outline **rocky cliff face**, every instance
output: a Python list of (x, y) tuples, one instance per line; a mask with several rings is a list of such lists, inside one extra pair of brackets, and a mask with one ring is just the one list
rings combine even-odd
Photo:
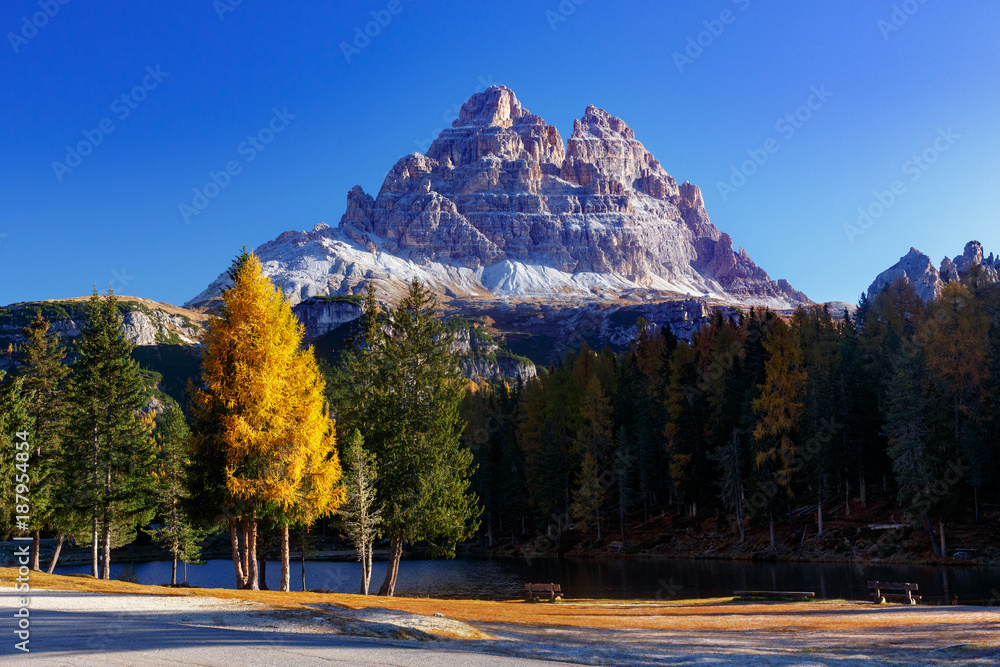
[(358, 300), (336, 299), (316, 297), (302, 301), (293, 307), (293, 311), (305, 328), (305, 340), (310, 341), (338, 327), (343, 324), (359, 318), (364, 312)]
[(982, 245), (977, 241), (970, 241), (964, 248), (963, 254), (951, 259), (944, 257), (938, 269), (928, 256), (913, 248), (894, 265), (878, 275), (868, 289), (867, 296), (872, 298), (897, 278), (902, 277), (912, 284), (918, 296), (925, 301), (934, 299), (947, 282), (959, 280), (974, 267), (979, 267), (985, 280), (992, 282), (1000, 281), (1000, 257), (995, 257), (992, 253), (984, 258)]
[[(319, 224), (310, 232), (287, 232), (256, 250), (266, 270), (294, 302), (314, 296), (358, 293), (362, 282), (373, 279), (390, 300), (415, 276), (449, 298), (528, 297), (535, 299), (615, 299), (636, 291), (665, 298), (694, 293), (733, 303), (787, 308), (809, 300), (784, 281), (775, 282), (709, 220), (699, 187), (686, 182), (678, 185), (623, 121), (594, 106), (588, 106), (565, 145), (557, 129), (523, 107), (511, 90), (495, 85), (469, 99), (451, 128), (443, 130), (424, 155), (416, 153), (401, 158), (388, 174), (376, 198), (357, 187), (351, 190), (338, 229)], [(205, 307), (228, 282), (224, 274), (188, 305)]]
[[(174, 306), (135, 297), (119, 297), (119, 303), (123, 318), (123, 327), (126, 339), (138, 346), (165, 344), (193, 345), (197, 343), (206, 317), (198, 312), (187, 312)], [(70, 340), (80, 335), (86, 319), (86, 298), (76, 298), (71, 300), (18, 303), (0, 308), (0, 343), (5, 348), (9, 345), (19, 346), (27, 340), (21, 331), (39, 311), (49, 321), (51, 330), (59, 333), (64, 340)]]
[(487, 331), (485, 327), (475, 324), (452, 331), (453, 341), (450, 350), (457, 357), (460, 370), (465, 377), (473, 381), (501, 378), (525, 382), (537, 376), (537, 369), (532, 361), (512, 354), (506, 346), (499, 345)]

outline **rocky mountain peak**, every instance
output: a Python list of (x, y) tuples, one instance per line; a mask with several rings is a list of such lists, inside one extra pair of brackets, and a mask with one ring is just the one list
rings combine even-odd
[[(337, 229), (320, 229), (291, 238), (284, 235), (258, 249), (267, 271), (276, 277), (293, 300), (355, 292), (362, 281), (375, 280), (386, 293), (396, 293), (416, 276), (450, 297), (510, 296), (537, 299), (615, 299), (628, 292), (645, 292), (641, 299), (703, 293), (724, 302), (785, 308), (809, 301), (789, 285), (776, 283), (709, 220), (700, 188), (686, 181), (680, 187), (624, 121), (595, 106), (587, 106), (565, 145), (556, 127), (526, 109), (509, 88), (494, 85), (468, 99), (454, 123), (438, 135), (424, 154), (413, 153), (398, 159), (374, 197), (357, 185), (348, 193), (346, 210)], [(222, 285), (214, 284), (192, 302), (204, 301)]]
[(896, 264), (879, 274), (868, 289), (867, 295), (871, 299), (898, 277), (908, 280), (913, 286), (918, 296), (925, 301), (935, 299), (947, 282), (960, 280), (974, 266), (981, 267), (983, 278), (989, 281), (996, 282), (1000, 277), (1000, 259), (995, 259), (992, 253), (984, 258), (982, 245), (974, 240), (966, 244), (962, 255), (956, 256), (954, 260), (944, 257), (938, 269), (926, 254), (912, 247)]
[(484, 91), (473, 95), (461, 108), (458, 119), (453, 122), (453, 127), (472, 126), (486, 126), (509, 127), (522, 118), (533, 115), (525, 109), (521, 105), (513, 91), (504, 86), (492, 85)]

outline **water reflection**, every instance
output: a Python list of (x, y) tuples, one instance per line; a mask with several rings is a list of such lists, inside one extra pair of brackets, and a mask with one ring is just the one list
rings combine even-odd
[[(782, 590), (815, 591), (820, 598), (868, 599), (867, 580), (917, 582), (925, 603), (938, 604), (988, 604), (1000, 605), (1000, 568), (975, 567), (947, 568), (918, 565), (866, 565), (843, 563), (771, 563), (699, 559), (534, 559), (462, 559), (402, 561), (396, 590), (398, 595), (455, 598), (503, 599), (520, 597), (524, 582), (559, 582), (567, 598), (647, 599), (656, 600), (730, 596), (733, 590)], [(306, 588), (346, 593), (358, 593), (361, 571), (359, 562), (306, 562)], [(210, 560), (204, 566), (188, 566), (188, 582), (197, 587), (235, 588), (232, 560)], [(170, 563), (156, 562), (135, 565), (141, 583), (160, 584), (170, 581)], [(268, 561), (268, 585), (276, 590), (280, 573), (280, 563)], [(385, 574), (386, 562), (375, 562), (371, 585), (376, 591)], [(301, 590), (300, 565), (293, 561), (291, 575), (292, 590)], [(89, 565), (57, 567), (57, 573), (89, 572)]]

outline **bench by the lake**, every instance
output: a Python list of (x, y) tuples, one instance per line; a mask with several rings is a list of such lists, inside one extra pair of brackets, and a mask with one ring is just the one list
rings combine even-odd
[(918, 595), (913, 595), (913, 591), (918, 591), (918, 584), (914, 583), (898, 582), (868, 581), (868, 586), (872, 599), (878, 604), (884, 603), (889, 598), (897, 599), (905, 601), (909, 604), (914, 605), (922, 598)]
[(554, 601), (562, 598), (561, 585), (552, 583), (544, 584), (538, 584), (524, 583), (526, 598), (529, 600), (539, 600), (542, 593), (547, 594), (550, 600)]
[(815, 598), (815, 592), (799, 591), (734, 591), (732, 595), (745, 599), (761, 598), (765, 599), (784, 600), (790, 599), (795, 600), (805, 600), (811, 598)]

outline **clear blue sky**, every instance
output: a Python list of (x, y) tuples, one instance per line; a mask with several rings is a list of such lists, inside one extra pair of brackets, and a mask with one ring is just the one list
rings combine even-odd
[[(938, 262), (974, 238), (1000, 254), (996, 195), (1000, 181), (1000, 3), (983, 0), (859, 0), (825, 3), (734, 1), (610, 2), (561, 0), (462, 4), (414, 0), (321, 3), (212, 0), (165, 2), (5, 0), (0, 8), (0, 122), (0, 303), (88, 294), (93, 286), (183, 304), (223, 271), (244, 243), (253, 248), (284, 231), (340, 222), (348, 189), (358, 183), (374, 195), (397, 158), (422, 148), (483, 82), (504, 83), (566, 138), (589, 103), (624, 119), (673, 176), (701, 185), (712, 221), (774, 278), (784, 277), (815, 300), (854, 300), (876, 275), (914, 245)], [(186, 222), (178, 208), (232, 160), (240, 170), (200, 213)], [(898, 180), (900, 195), (851, 242), (844, 228)], [(719, 181), (734, 183), (732, 169), (766, 146), (778, 149), (736, 191), (720, 193)], [(373, 11), (387, 23), (348, 63), (341, 47), (371, 20)], [(268, 126), (276, 108), (294, 115), (261, 151), (240, 143)], [(114, 130), (78, 162), (65, 149), (96, 137), (102, 123)], [(691, 39), (707, 45), (677, 66)], [(823, 102), (809, 91), (824, 87), (833, 94)], [(807, 121), (777, 124), (797, 110)], [(907, 163), (927, 151), (934, 164)]]

